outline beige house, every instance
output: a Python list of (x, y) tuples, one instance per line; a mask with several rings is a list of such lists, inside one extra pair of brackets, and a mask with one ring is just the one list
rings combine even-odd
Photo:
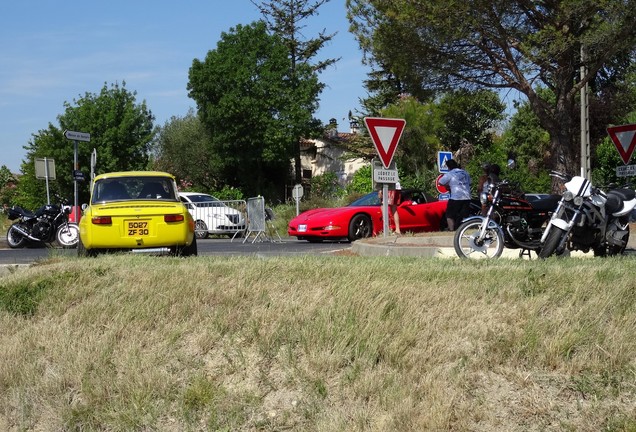
[(369, 165), (369, 161), (359, 157), (348, 157), (347, 153), (349, 142), (357, 135), (357, 130), (352, 128), (350, 132), (346, 133), (340, 132), (335, 127), (326, 130), (323, 136), (317, 139), (304, 139), (301, 143), (301, 162), (303, 183), (314, 177), (329, 172), (335, 173), (338, 177), (342, 185), (349, 183), (353, 174), (359, 169), (365, 165)]

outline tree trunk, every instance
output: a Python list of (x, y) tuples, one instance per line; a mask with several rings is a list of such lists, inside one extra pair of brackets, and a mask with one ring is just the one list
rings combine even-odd
[[(575, 105), (574, 101), (562, 98), (557, 102), (554, 114), (554, 120), (551, 124), (552, 128), (548, 129), (551, 138), (550, 149), (550, 168), (556, 171), (570, 175), (578, 175), (580, 170), (577, 161), (578, 142), (575, 138), (574, 120), (576, 119), (576, 114), (574, 111)], [(552, 193), (560, 193), (562, 189), (562, 180), (553, 177), (552, 186)]]
[(300, 141), (301, 140), (297, 139), (294, 144), (294, 159), (295, 165), (294, 163), (295, 169), (295, 184), (300, 184), (302, 180), (302, 176), (301, 155), (301, 150)]

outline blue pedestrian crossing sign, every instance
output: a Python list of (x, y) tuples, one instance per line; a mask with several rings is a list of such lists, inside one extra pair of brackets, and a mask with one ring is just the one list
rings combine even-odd
[(452, 152), (448, 151), (438, 151), (437, 153), (438, 157), (437, 160), (438, 168), (440, 173), (445, 173), (449, 171), (448, 166), (447, 168), (446, 162), (451, 159), (452, 159)]

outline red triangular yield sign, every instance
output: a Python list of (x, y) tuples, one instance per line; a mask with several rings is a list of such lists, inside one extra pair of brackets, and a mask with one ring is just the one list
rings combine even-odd
[(364, 121), (376, 149), (385, 168), (389, 168), (406, 123), (404, 119), (365, 117)]
[(636, 148), (636, 124), (631, 124), (629, 125), (615, 126), (607, 128), (607, 132), (615, 145), (625, 165), (628, 164), (635, 148)]

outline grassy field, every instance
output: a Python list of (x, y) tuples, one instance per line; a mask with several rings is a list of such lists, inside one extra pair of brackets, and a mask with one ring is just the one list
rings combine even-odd
[(505, 260), (486, 262), (405, 258), (321, 257), (259, 259), (198, 257), (193, 259), (116, 255), (84, 260), (54, 257), (29, 269), (0, 276), (0, 431), (198, 431), (202, 430), (325, 431), (636, 431), (636, 260), (627, 258), (531, 261)]

